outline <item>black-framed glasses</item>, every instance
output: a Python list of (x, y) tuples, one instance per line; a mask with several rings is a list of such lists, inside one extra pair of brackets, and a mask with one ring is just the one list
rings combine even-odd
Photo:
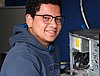
[(50, 24), (54, 17), (54, 19), (57, 25), (60, 25), (64, 23), (64, 18), (66, 17), (61, 16), (57, 16), (53, 17), (52, 15), (47, 15), (49, 14), (41, 15), (37, 14), (34, 16), (39, 16), (43, 17), (43, 22), (46, 24)]

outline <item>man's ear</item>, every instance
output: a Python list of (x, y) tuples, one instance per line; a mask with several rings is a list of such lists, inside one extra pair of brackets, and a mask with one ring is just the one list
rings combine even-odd
[(29, 26), (27, 27), (32, 27), (32, 23), (33, 19), (30, 14), (26, 14), (25, 18), (26, 20), (26, 24)]

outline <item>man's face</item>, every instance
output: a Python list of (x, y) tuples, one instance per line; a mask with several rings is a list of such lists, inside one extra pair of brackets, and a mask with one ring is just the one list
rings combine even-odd
[[(32, 34), (40, 43), (45, 44), (43, 43), (48, 43), (48, 44), (53, 41), (55, 40), (55, 39), (58, 35), (61, 29), (62, 25), (60, 24), (56, 24), (55, 19), (53, 18), (50, 23), (46, 23), (48, 19), (48, 17), (44, 17), (43, 19), (43, 16), (35, 16), (33, 19), (32, 17), (31, 24), (28, 25), (29, 29)], [(47, 4), (43, 4), (40, 6), (40, 10), (35, 14), (40, 15), (50, 15), (54, 17), (59, 16), (61, 16), (60, 9), (61, 8), (57, 5)]]

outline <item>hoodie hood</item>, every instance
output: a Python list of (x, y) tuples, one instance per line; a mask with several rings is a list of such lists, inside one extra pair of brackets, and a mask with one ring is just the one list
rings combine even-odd
[[(12, 35), (9, 39), (10, 47), (13, 47), (14, 46), (16, 42), (22, 42), (30, 44), (33, 46), (34, 46), (40, 49), (47, 50), (47, 48), (46, 48), (38, 41), (37, 40), (32, 34), (27, 31), (27, 24), (18, 24), (20, 25), (16, 25), (14, 26)], [(52, 50), (56, 47), (52, 44), (50, 44), (50, 46), (48, 50)]]
[(14, 46), (16, 42), (22, 42), (27, 43), (39, 48), (44, 48), (45, 50), (45, 47), (44, 47), (36, 40), (32, 34), (27, 31), (27, 24), (18, 24), (20, 25), (16, 25), (14, 26), (12, 35), (9, 39), (10, 47), (13, 47)]

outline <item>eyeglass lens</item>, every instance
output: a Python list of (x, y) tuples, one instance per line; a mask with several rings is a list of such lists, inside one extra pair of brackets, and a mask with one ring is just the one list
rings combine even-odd
[(48, 15), (44, 15), (43, 18), (44, 22), (47, 23), (51, 23), (51, 22), (53, 19), (54, 17), (56, 24), (62, 24), (63, 18), (60, 16), (52, 17), (54, 16)]

